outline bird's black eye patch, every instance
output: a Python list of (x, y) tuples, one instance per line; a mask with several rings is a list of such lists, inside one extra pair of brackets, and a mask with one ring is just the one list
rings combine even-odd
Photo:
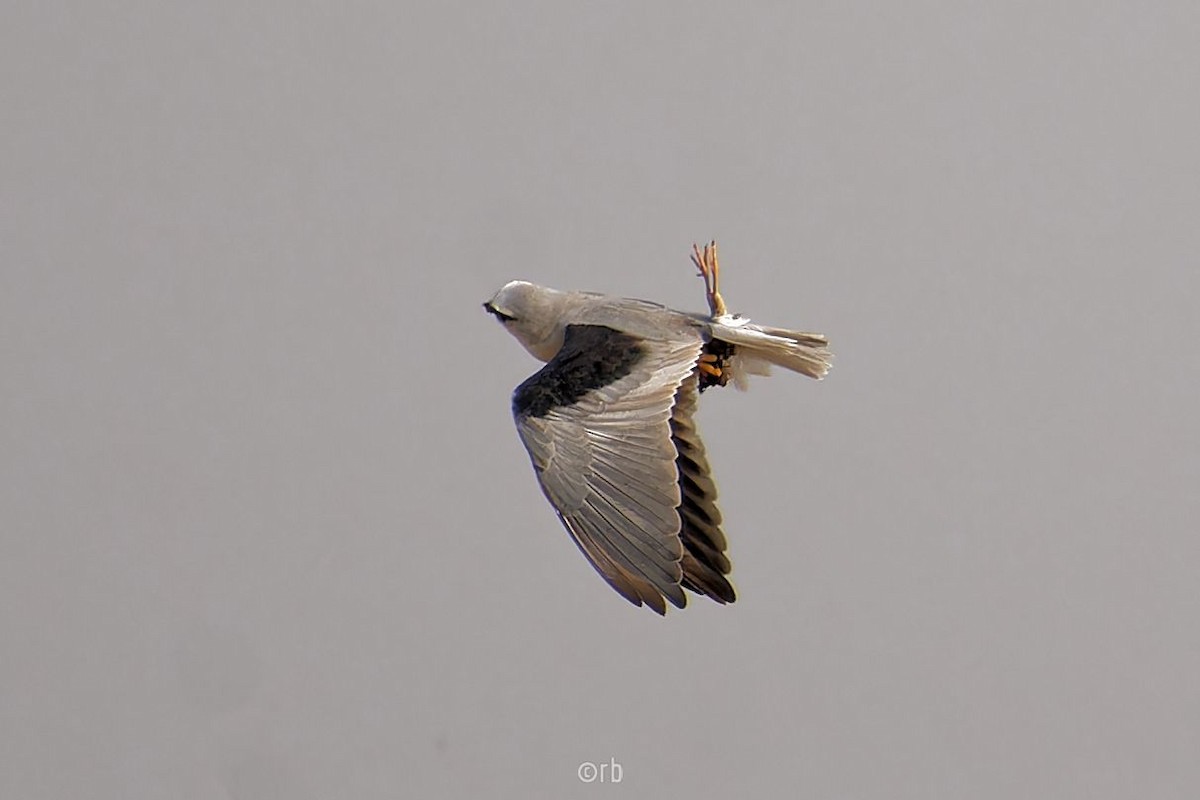
[(489, 313), (495, 316), (502, 322), (506, 322), (516, 320), (513, 316), (506, 314), (498, 309), (490, 302), (483, 303), (483, 308)]

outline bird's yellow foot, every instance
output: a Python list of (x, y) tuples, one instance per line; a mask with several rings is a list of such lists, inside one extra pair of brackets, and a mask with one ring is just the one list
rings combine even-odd
[(703, 251), (694, 243), (691, 259), (705, 282), (706, 294), (710, 309), (711, 316), (716, 317), (725, 316), (726, 308), (724, 301), (719, 292), (719, 267), (716, 244), (714, 240), (704, 246)]
[(696, 365), (700, 393), (712, 386), (726, 386), (730, 379), (729, 360), (733, 355), (734, 351), (733, 345), (714, 339), (707, 344)]
[(703, 373), (718, 379), (723, 373), (718, 357), (712, 354), (704, 354), (699, 359), (697, 363), (697, 368)]

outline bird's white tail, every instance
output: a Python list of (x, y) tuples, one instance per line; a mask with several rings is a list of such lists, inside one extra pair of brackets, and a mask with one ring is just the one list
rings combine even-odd
[(746, 371), (752, 374), (765, 374), (764, 365), (754, 363), (765, 361), (816, 379), (824, 378), (832, 365), (833, 354), (828, 350), (828, 341), (824, 335), (810, 332), (800, 332), (731, 320), (734, 325), (715, 320), (711, 325), (712, 335), (739, 348), (745, 360)]

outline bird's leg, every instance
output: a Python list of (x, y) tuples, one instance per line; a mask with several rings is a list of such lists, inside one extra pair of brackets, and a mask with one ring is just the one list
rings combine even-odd
[[(729, 360), (734, 354), (734, 347), (726, 342), (716, 339), (712, 339), (705, 344), (704, 349), (697, 361), (698, 386), (700, 393), (712, 386), (724, 386), (730, 381)], [(705, 282), (706, 294), (712, 318), (724, 317), (727, 313), (725, 303), (719, 291), (719, 265), (715, 240), (707, 244), (702, 250), (694, 244), (691, 258)]]
[(705, 282), (707, 299), (709, 304), (711, 316), (716, 317), (724, 316), (726, 312), (726, 307), (718, 289), (719, 269), (715, 240), (706, 244), (702, 252), (694, 243), (691, 258)]

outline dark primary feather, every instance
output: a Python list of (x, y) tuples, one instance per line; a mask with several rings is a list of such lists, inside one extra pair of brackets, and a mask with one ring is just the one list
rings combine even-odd
[(706, 595), (721, 603), (733, 603), (736, 599), (736, 593), (726, 577), (731, 572), (731, 564), (726, 555), (727, 541), (721, 527), (722, 517), (715, 503), (717, 494), (704, 446), (695, 427), (693, 417), (697, 404), (698, 375), (694, 373), (679, 387), (671, 419), (672, 438), (678, 453), (676, 461), (681, 491), (681, 502), (678, 511), (681, 521), (680, 536), (685, 549), (682, 561), (683, 574), (682, 585), (689, 590)]

